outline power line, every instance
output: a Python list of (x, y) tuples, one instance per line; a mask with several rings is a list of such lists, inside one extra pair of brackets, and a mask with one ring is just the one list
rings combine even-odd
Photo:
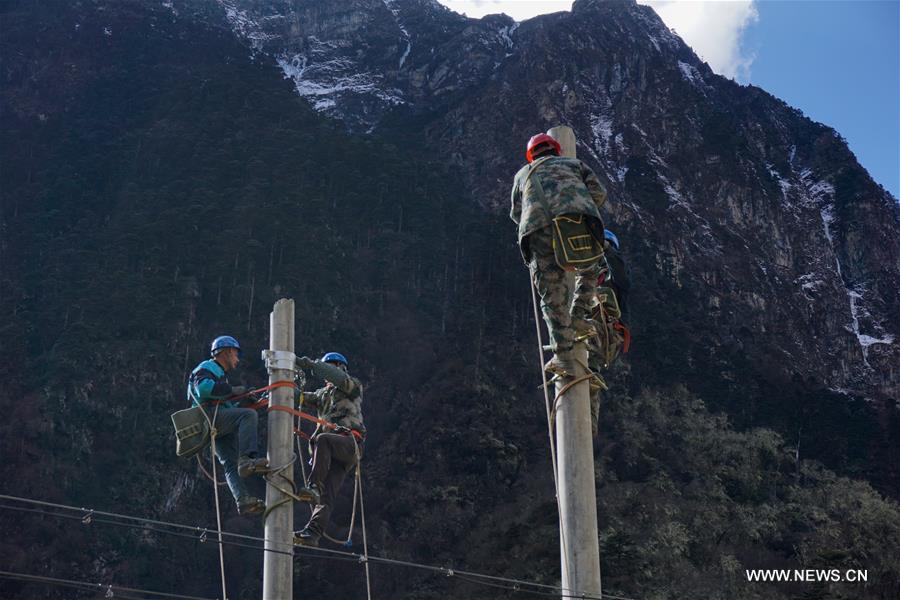
[[(79, 521), (87, 525), (94, 523), (100, 523), (144, 531), (149, 531), (189, 539), (195, 542), (204, 543), (211, 540), (206, 537), (209, 530), (202, 529), (200, 535), (179, 532), (160, 528), (151, 524), (142, 524), (130, 523), (99, 517), (92, 516), (89, 518), (77, 515), (69, 515), (47, 510), (0, 504), (0, 509), (6, 509), (44, 515), (63, 519)], [(221, 544), (225, 545), (266, 551), (294, 556), (292, 552), (268, 549), (250, 544), (223, 540)]]
[[(524, 580), (501, 577), (444, 567), (439, 567), (412, 562), (369, 555), (368, 561), (378, 563), (413, 568), (430, 571), (450, 577), (455, 577), (461, 580), (489, 587), (500, 588), (515, 592), (519, 592), (565, 598), (574, 598), (586, 600), (603, 600), (608, 598), (612, 600), (636, 600), (604, 593), (598, 596), (592, 594), (575, 592), (565, 593), (560, 586), (545, 584)], [(316, 550), (325, 551), (344, 555), (365, 558), (357, 554), (328, 549), (312, 548)], [(540, 588), (540, 590), (526, 588)]]
[[(202, 542), (219, 542), (205, 537), (216, 530), (108, 512), (4, 495), (0, 495), (0, 499), (6, 499), (82, 513), (78, 515), (68, 515), (50, 511), (5, 505), (0, 505), (1, 508), (44, 514), (50, 516), (80, 521), (88, 525), (93, 522), (144, 530), (148, 530)], [(450, 577), (461, 575), (460, 579), (484, 585), (489, 581), (496, 582), (490, 587), (501, 587), (514, 592), (535, 592), (527, 588), (537, 588), (549, 590), (541, 593), (560, 597), (561, 587), (523, 580), (493, 576), (484, 574), (370, 555), (367, 561), (389, 565), (398, 566), (430, 571)], [(307, 556), (316, 558), (315, 554), (328, 555), (318, 557), (362, 563), (367, 559), (361, 554), (325, 548), (297, 547)], [(297, 556), (291, 552), (269, 549), (244, 543), (222, 540), (222, 544)], [(585, 600), (599, 600), (603, 597), (615, 600), (634, 600), (608, 595), (598, 596), (575, 593), (562, 595), (563, 598), (581, 598)], [(265, 538), (250, 536), (222, 531), (223, 535), (265, 543)], [(104, 516), (136, 521), (145, 525), (138, 525), (104, 518)], [(158, 528), (159, 526), (176, 528), (194, 532), (190, 534)], [(504, 582), (507, 586), (498, 586)]]
[[(585, 593), (574, 592), (564, 593), (560, 586), (539, 583), (525, 580), (495, 576), (469, 571), (429, 565), (415, 562), (370, 555), (366, 558), (361, 554), (333, 549), (301, 546), (292, 547), (291, 551), (271, 549), (245, 543), (224, 540), (220, 542), (207, 536), (216, 533), (215, 529), (187, 525), (49, 502), (0, 494), (0, 499), (30, 504), (80, 513), (79, 515), (68, 515), (56, 512), (0, 504), (0, 509), (9, 509), (43, 514), (70, 520), (79, 520), (86, 525), (94, 522), (144, 530), (191, 539), (195, 541), (216, 543), (297, 556), (296, 551), (301, 551), (304, 556), (315, 557), (316, 552), (323, 558), (357, 562), (361, 564), (368, 562), (428, 571), (476, 584), (505, 589), (509, 591), (587, 600), (636, 600), (632, 598), (603, 593), (599, 596)], [(265, 543), (266, 538), (222, 531), (222, 535), (227, 537)], [(143, 527), (113, 519), (121, 519), (143, 523)], [(173, 532), (170, 528), (182, 530)]]
[(203, 597), (166, 593), (114, 585), (48, 577), (37, 575), (4, 571), (0, 571), (0, 578), (28, 582), (42, 583), (104, 593), (109, 598), (121, 598), (138, 600), (136, 596), (131, 596), (132, 593), (149, 595), (159, 598), (170, 598), (182, 600), (212, 600)]

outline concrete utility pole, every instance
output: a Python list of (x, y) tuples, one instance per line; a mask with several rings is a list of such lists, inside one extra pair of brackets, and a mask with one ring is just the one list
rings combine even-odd
[[(562, 582), (563, 594), (601, 596), (601, 582), (593, 449), (591, 427), (589, 380), (585, 380), (573, 386), (563, 393), (559, 400), (556, 416), (557, 464), (560, 510)], [(576, 158), (576, 144), (573, 130), (565, 125), (550, 128), (548, 134), (560, 143), (562, 156)], [(587, 351), (585, 343), (576, 343), (573, 354), (577, 361), (575, 379), (587, 374)], [(573, 379), (560, 379), (556, 383), (556, 395)], [(574, 290), (574, 274), (569, 273), (569, 289)]]
[(567, 126), (555, 126), (547, 131), (547, 134), (554, 138), (561, 145), (561, 155), (567, 157), (576, 158), (576, 139), (573, 130)]
[[(265, 523), (265, 549), (279, 552), (265, 552), (263, 600), (287, 600), (293, 598), (292, 586), (293, 582), (293, 502), (287, 496), (271, 485), (267, 484), (266, 507), (278, 506), (268, 514)], [(270, 350), (263, 352), (269, 372), (269, 383), (294, 380), (294, 325), (295, 313), (293, 300), (281, 299), (276, 302), (270, 317)], [(282, 411), (268, 411), (268, 459), (270, 468), (278, 468), (288, 464), (293, 460), (293, 438), (292, 415)], [(289, 387), (279, 387), (269, 391), (270, 406), (284, 406), (293, 408), (294, 390)], [(292, 464), (280, 474), (293, 482), (294, 469)], [(285, 481), (283, 487), (290, 489), (293, 485)]]

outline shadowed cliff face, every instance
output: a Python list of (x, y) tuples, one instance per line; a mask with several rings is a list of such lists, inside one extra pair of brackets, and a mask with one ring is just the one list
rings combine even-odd
[[(645, 6), (577, 1), (574, 10), (516, 24), (502, 16), (466, 20), (429, 1), (173, 2), (10, 3), (0, 14), (0, 122), (5, 139), (0, 156), (0, 378), (2, 479), (7, 492), (193, 524), (213, 522), (211, 491), (193, 464), (175, 461), (167, 413), (183, 407), (184, 378), (216, 334), (231, 332), (249, 349), (235, 381), (253, 386), (266, 378), (255, 349), (267, 346), (268, 311), (280, 296), (296, 299), (298, 353), (344, 352), (364, 384), (369, 440), (364, 474), (370, 539), (374, 553), (555, 583), (558, 576), (557, 530), (528, 284), (506, 213), (508, 188), (529, 135), (562, 122), (575, 127), (580, 153), (610, 189), (609, 218), (632, 266), (634, 349), (610, 380), (597, 454), (604, 581), (628, 596), (697, 592), (708, 597), (788, 597), (784, 590), (748, 586), (736, 574), (759, 563), (808, 567), (811, 560), (877, 560), (881, 584), (865, 593), (893, 597), (897, 509), (851, 475), (896, 496), (897, 414), (898, 252), (897, 204), (858, 165), (839, 136), (756, 88), (744, 88), (715, 76)], [(46, 564), (49, 574), (214, 597), (217, 567), (215, 548), (154, 533), (82, 528), (5, 511), (0, 551), (13, 571)], [(377, 594), (390, 598), (502, 598), (516, 595), (438, 577), (375, 568)], [(354, 598), (362, 589), (356, 564), (297, 562), (304, 593)], [(259, 597), (259, 554), (249, 549), (227, 548), (230, 597)], [(262, 528), (227, 509), (226, 529), (256, 535)], [(0, 596), (60, 598), (43, 589), (12, 584)], [(337, 533), (348, 515), (348, 496), (338, 508)]]

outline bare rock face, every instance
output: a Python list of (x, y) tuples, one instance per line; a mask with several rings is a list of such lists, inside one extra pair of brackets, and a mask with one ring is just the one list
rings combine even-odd
[(257, 50), (269, 55), (315, 109), (346, 124), (351, 130), (403, 131), (405, 119), (414, 118), (431, 144), (446, 155), (486, 210), (505, 211), (510, 176), (522, 160), (524, 141), (532, 134), (563, 122), (576, 129), (579, 156), (599, 172), (610, 188), (610, 223), (622, 236), (646, 293), (635, 300), (647, 315), (686, 310), (687, 331), (677, 333), (652, 318), (636, 324), (662, 354), (684, 354), (685, 346), (710, 350), (688, 352), (682, 367), (688, 376), (732, 380), (735, 360), (751, 365), (753, 380), (774, 386), (798, 377), (830, 390), (865, 396), (891, 405), (900, 390), (900, 303), (900, 214), (896, 200), (867, 176), (836, 131), (814, 122), (757, 87), (738, 85), (715, 74), (648, 7), (629, 2), (577, 1), (571, 10), (516, 23), (502, 14), (471, 20), (426, 0), (284, 0), (279, 2), (223, 1), (231, 26)]

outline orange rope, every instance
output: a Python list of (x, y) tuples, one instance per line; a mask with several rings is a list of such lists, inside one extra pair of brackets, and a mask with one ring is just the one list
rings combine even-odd
[(620, 321), (616, 321), (613, 326), (616, 330), (621, 332), (623, 336), (623, 353), (628, 353), (630, 345), (631, 339), (630, 329), (622, 324)]
[[(339, 426), (304, 412), (284, 406), (269, 406), (267, 410), (273, 410), (287, 412), (293, 415), (318, 424), (330, 430), (335, 430), (339, 428)], [(356, 430), (350, 429), (351, 434), (358, 439), (362, 439), (362, 434)]]
[[(218, 402), (227, 401), (233, 401), (242, 399), (246, 397), (250, 397), (277, 388), (286, 387), (297, 388), (297, 384), (292, 381), (279, 381), (257, 389), (251, 390), (241, 395), (233, 396)], [(265, 406), (267, 402), (263, 401), (252, 405), (248, 405), (248, 408), (261, 408)]]
[[(330, 430), (335, 430), (340, 427), (335, 424), (307, 413), (284, 406), (270, 406), (268, 400), (262, 400), (245, 407), (256, 410), (263, 408), (270, 410), (287, 412), (293, 415), (322, 426)], [(291, 381), (279, 381), (263, 387), (249, 391), (243, 394), (237, 396), (233, 396), (225, 400), (216, 401), (215, 403), (227, 401), (233, 401), (252, 396), (274, 389), (284, 387), (290, 387), (296, 389), (298, 385)], [(350, 431), (354, 437), (360, 440), (364, 438), (360, 432), (351, 429)], [(302, 436), (306, 435), (295, 429), (295, 433)]]

